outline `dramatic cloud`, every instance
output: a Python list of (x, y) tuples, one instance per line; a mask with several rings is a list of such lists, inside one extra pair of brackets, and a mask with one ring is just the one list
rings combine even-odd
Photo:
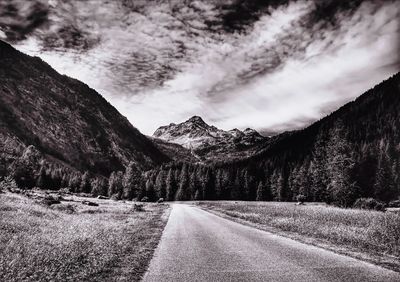
[(62, 73), (78, 78), (100, 92), (137, 127), (149, 135), (160, 125), (182, 121), (194, 115), (198, 115), (224, 129), (252, 127), (267, 134), (272, 134), (305, 126), (359, 95), (372, 86), (400, 70), (400, 8), (397, 1), (288, 1), (269, 0), (191, 1), (124, 0), (114, 1), (101, 0), (71, 1), (52, 0), (48, 1), (0, 0), (0, 37), (14, 44), (21, 50), (41, 57)]

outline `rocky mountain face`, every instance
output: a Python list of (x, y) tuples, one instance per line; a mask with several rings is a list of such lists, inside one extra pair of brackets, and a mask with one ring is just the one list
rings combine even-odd
[(121, 170), (133, 161), (142, 168), (149, 168), (170, 160), (167, 156), (160, 151), (147, 137), (143, 135), (123, 116), (99, 94), (82, 82), (60, 74), (39, 58), (26, 55), (18, 51), (8, 44), (0, 40), (0, 156), (1, 164), (0, 171), (9, 169), (15, 159), (19, 158), (28, 151), (30, 155), (39, 155), (42, 159), (81, 171), (88, 171), (92, 173), (108, 177), (112, 171)]
[(170, 158), (172, 161), (177, 162), (185, 162), (192, 163), (197, 162), (202, 160), (197, 157), (196, 157), (190, 149), (186, 148), (181, 145), (163, 140), (158, 138), (150, 137), (149, 137), (153, 142), (157, 148)]
[(171, 123), (170, 125), (160, 127), (154, 132), (153, 137), (168, 142), (178, 144), (191, 151), (198, 159), (207, 160), (221, 158), (241, 157), (250, 155), (257, 146), (266, 142), (269, 138), (263, 136), (253, 129), (248, 128), (243, 131), (236, 129), (226, 131), (219, 129), (204, 122), (202, 118), (198, 116), (194, 116), (186, 121), (178, 124)]

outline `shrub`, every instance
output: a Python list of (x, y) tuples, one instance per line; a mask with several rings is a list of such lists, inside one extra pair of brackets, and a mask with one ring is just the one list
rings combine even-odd
[(46, 195), (39, 203), (43, 204), (47, 206), (50, 206), (55, 204), (59, 204), (62, 202), (59, 199), (50, 195)]
[(120, 200), (121, 199), (119, 193), (114, 193), (116, 194), (111, 195), (110, 199), (116, 201)]
[(70, 204), (65, 204), (67, 205), (59, 205), (51, 206), (55, 209), (65, 213), (70, 214), (76, 213), (76, 211), (75, 206)]
[(394, 200), (389, 202), (388, 207), (395, 208), (400, 208), (400, 199), (398, 200)]
[(373, 198), (360, 198), (358, 199), (357, 199), (353, 206), (354, 208), (372, 210), (381, 211), (385, 211), (385, 204)]
[(306, 200), (306, 196), (302, 194), (300, 194), (296, 196), (296, 198), (297, 202), (303, 204)]
[(8, 190), (12, 192), (15, 191), (19, 191), (19, 189), (17, 185), (15, 180), (10, 176), (6, 176), (0, 183), (0, 190), (5, 189), (3, 190)]
[(57, 191), (61, 194), (71, 194), (72, 192), (70, 188), (68, 187), (64, 187), (66, 188), (62, 188)]
[(82, 204), (90, 206), (99, 206), (97, 203), (85, 200), (86, 201), (82, 201)]
[(144, 206), (143, 208), (143, 204), (134, 204), (133, 209), (135, 211), (140, 211), (138, 212), (145, 211)]

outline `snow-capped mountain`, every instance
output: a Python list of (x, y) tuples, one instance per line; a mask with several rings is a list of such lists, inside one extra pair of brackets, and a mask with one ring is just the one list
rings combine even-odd
[(233, 154), (242, 156), (245, 155), (248, 150), (268, 140), (268, 138), (261, 135), (255, 130), (248, 128), (242, 131), (236, 128), (228, 131), (225, 131), (214, 126), (208, 125), (200, 116), (194, 116), (186, 121), (178, 124), (173, 123), (159, 128), (154, 132), (153, 137), (161, 139), (165, 141), (181, 145), (186, 148), (192, 150), (194, 154), (208, 159), (225, 155)]

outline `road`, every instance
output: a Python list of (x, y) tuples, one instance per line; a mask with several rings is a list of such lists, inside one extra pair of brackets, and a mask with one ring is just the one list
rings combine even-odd
[(170, 217), (158, 247), (143, 280), (148, 281), (291, 281), (364, 281), (400, 281), (400, 274), (377, 266), (313, 246), (308, 245), (247, 226), (222, 218), (198, 208), (183, 204), (174, 204)]

